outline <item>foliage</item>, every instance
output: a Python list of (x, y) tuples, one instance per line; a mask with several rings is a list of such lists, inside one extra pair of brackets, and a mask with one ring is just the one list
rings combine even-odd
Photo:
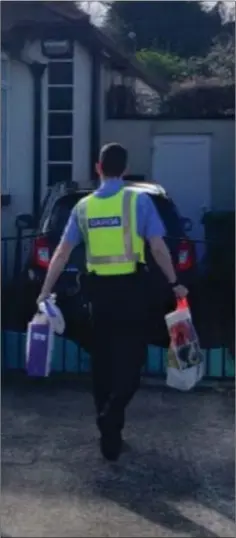
[(185, 1), (146, 1), (137, 2), (129, 1), (115, 1), (106, 3), (107, 14), (103, 23), (103, 31), (116, 42), (118, 48), (135, 57), (155, 78), (155, 74), (164, 77), (169, 83), (169, 92), (165, 97), (155, 94), (150, 89), (145, 89), (141, 83), (135, 89), (136, 97), (128, 93), (131, 89), (122, 86), (110, 88), (108, 103), (113, 115), (135, 114), (135, 108), (138, 113), (162, 114), (172, 117), (181, 118), (233, 116), (235, 108), (235, 45), (234, 36), (235, 24), (232, 16), (226, 24), (226, 17), (222, 17), (222, 2), (215, 2), (214, 7), (208, 10), (202, 9), (201, 2)]
[(170, 53), (157, 51), (153, 49), (149, 50), (147, 49), (143, 49), (137, 52), (136, 57), (138, 61), (142, 63), (143, 67), (144, 67), (154, 75), (154, 76), (160, 74), (166, 78), (170, 82), (183, 80), (194, 72), (194, 67), (191, 66), (186, 59), (180, 57)]
[(160, 113), (175, 118), (204, 118), (227, 117), (232, 117), (235, 113), (235, 87), (234, 83), (223, 83), (218, 80), (212, 79), (207, 80), (200, 80), (190, 81), (178, 86), (174, 87), (161, 104)]
[(203, 9), (207, 11), (211, 11), (213, 9), (218, 9), (220, 15), (223, 23), (232, 22), (236, 21), (235, 20), (235, 1), (233, 0), (200, 0), (200, 4), (202, 5)]
[(229, 38), (225, 43), (218, 39), (214, 43), (205, 59), (201, 62), (204, 67), (209, 75), (218, 77), (223, 80), (229, 80), (234, 81), (235, 77), (235, 43), (233, 38)]
[(189, 59), (182, 58), (176, 55), (151, 49), (144, 49), (137, 52), (136, 56), (145, 68), (151, 72), (154, 76), (160, 74), (166, 78), (171, 83), (177, 81), (181, 82), (187, 79), (192, 79), (198, 77), (202, 77), (209, 78), (216, 77), (221, 80), (233, 81), (235, 76), (235, 44), (233, 39), (229, 38), (224, 42), (217, 40), (215, 41), (206, 57), (193, 57)]
[(156, 48), (156, 50), (174, 53), (185, 58), (189, 58), (193, 56), (203, 56), (207, 54), (213, 40), (216, 36), (220, 35), (223, 30), (233, 35), (234, 31), (234, 25), (222, 25), (221, 17), (217, 6), (209, 12), (203, 10), (199, 2), (193, 1), (144, 1), (135, 2), (133, 1), (117, 1), (113, 2), (107, 12), (104, 23), (104, 27), (109, 34), (115, 36), (116, 41), (122, 44), (129, 33), (133, 33), (136, 50)]

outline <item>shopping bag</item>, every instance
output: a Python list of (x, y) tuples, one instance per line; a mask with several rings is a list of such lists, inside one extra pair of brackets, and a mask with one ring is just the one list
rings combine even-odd
[(55, 295), (52, 295), (40, 303), (38, 307), (39, 311), (28, 325), (26, 344), (26, 369), (29, 376), (43, 377), (47, 377), (50, 372), (54, 340), (54, 334), (56, 333), (61, 335), (64, 331), (65, 327), (65, 322), (62, 314), (60, 310), (56, 305), (55, 300)]
[(52, 325), (45, 314), (37, 313), (28, 325), (26, 344), (26, 368), (28, 376), (39, 377), (48, 377), (50, 370), (54, 338), (54, 333)]
[(170, 346), (168, 351), (167, 364), (167, 378), (166, 382), (168, 386), (183, 391), (187, 391), (194, 387), (202, 378), (204, 374), (204, 361), (198, 338), (192, 322), (191, 313), (186, 299), (177, 301), (177, 309), (173, 312), (165, 316), (165, 318), (170, 338)]

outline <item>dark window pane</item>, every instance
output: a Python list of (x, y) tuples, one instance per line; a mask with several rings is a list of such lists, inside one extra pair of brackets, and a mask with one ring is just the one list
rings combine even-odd
[(49, 113), (48, 122), (48, 134), (51, 135), (55, 135), (59, 136), (64, 135), (72, 135), (73, 123), (73, 117), (72, 113), (63, 113), (59, 114), (55, 113)]
[(57, 88), (49, 87), (48, 91), (49, 99), (49, 110), (72, 110), (73, 108), (73, 88)]
[(64, 138), (60, 139), (53, 139), (49, 138), (48, 141), (48, 160), (51, 161), (71, 161), (72, 159), (72, 138), (68, 139)]
[(71, 211), (78, 201), (78, 195), (69, 195), (69, 196), (61, 198), (54, 206), (52, 211), (50, 220), (49, 225), (50, 230), (61, 233), (65, 226), (70, 215)]
[(50, 63), (49, 61), (48, 68), (48, 83), (51, 84), (73, 84), (73, 63), (71, 62), (54, 62)]
[(58, 182), (68, 182), (72, 181), (72, 164), (48, 164), (48, 184), (49, 186), (53, 185)]
[(55, 204), (52, 209), (51, 216), (48, 224), (48, 228), (54, 232), (59, 232), (60, 235), (65, 226), (70, 215), (71, 211), (75, 206), (87, 193), (80, 193), (71, 193), (60, 198)]

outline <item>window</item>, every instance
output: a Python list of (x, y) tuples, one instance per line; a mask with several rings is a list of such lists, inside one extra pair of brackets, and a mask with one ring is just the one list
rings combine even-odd
[(48, 139), (48, 158), (50, 162), (68, 162), (72, 161), (72, 142), (70, 137), (66, 138), (63, 137), (59, 138), (54, 138)]
[(72, 180), (72, 163), (50, 163), (49, 161), (48, 168), (48, 185), (50, 186), (54, 185), (59, 182), (65, 182), (70, 183)]
[(48, 123), (48, 135), (53, 137), (54, 136), (71, 136), (72, 132), (72, 128), (73, 116), (72, 112), (64, 113), (62, 114), (54, 112), (49, 112)]
[(106, 77), (106, 103), (105, 101), (107, 119), (123, 119), (154, 118), (159, 116), (161, 112), (161, 98), (157, 91), (153, 90), (142, 81), (134, 77), (129, 76), (123, 72), (123, 74), (106, 70), (105, 79)]
[(53, 208), (51, 213), (51, 217), (48, 226), (48, 228), (55, 234), (61, 235), (65, 227), (70, 215), (71, 211), (79, 200), (80, 199), (78, 194), (69, 194), (59, 199), (55, 204)]
[(49, 108), (51, 111), (56, 110), (60, 110), (64, 111), (71, 110), (72, 108), (72, 87), (49, 87)]
[(1, 190), (2, 194), (8, 194), (8, 128), (9, 130), (8, 121), (8, 102), (9, 80), (9, 66), (7, 57), (4, 55), (2, 55), (1, 62)]
[(48, 157), (48, 185), (52, 185), (58, 182), (72, 182), (73, 168), (73, 112), (74, 72), (73, 57), (69, 59), (56, 58), (58, 59), (50, 59), (48, 63)]
[(73, 83), (73, 63), (68, 61), (68, 62), (63, 61), (65, 62), (57, 61), (59, 62), (50, 62), (49, 67), (49, 76), (48, 81), (49, 85), (72, 85)]

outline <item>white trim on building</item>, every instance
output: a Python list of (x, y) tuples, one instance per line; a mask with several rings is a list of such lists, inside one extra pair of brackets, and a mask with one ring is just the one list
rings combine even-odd
[[(73, 180), (73, 167), (74, 163), (73, 152), (73, 127), (75, 111), (74, 108), (74, 63), (75, 59), (74, 54), (74, 46), (72, 50), (71, 58), (52, 58), (48, 59), (47, 66), (48, 75), (47, 82), (48, 101), (47, 106), (47, 184), (52, 185), (56, 183), (58, 173), (59, 177), (65, 170), (65, 179), (69, 180)], [(71, 93), (68, 104), (67, 102), (65, 108), (61, 107), (58, 111), (55, 107), (54, 98), (57, 102), (57, 96), (58, 92), (67, 90)], [(71, 129), (67, 132), (65, 120), (63, 132), (58, 134), (58, 131), (55, 125), (50, 133), (51, 121), (58, 122), (63, 116), (66, 118), (71, 117)], [(65, 82), (64, 66), (69, 66), (69, 80), (67, 75), (67, 81)], [(57, 69), (56, 78), (52, 71), (53, 66), (59, 66), (59, 72)], [(61, 158), (60, 150), (66, 154), (66, 159)], [(67, 170), (71, 170), (67, 179), (66, 174)], [(53, 99), (53, 91), (55, 95)]]

